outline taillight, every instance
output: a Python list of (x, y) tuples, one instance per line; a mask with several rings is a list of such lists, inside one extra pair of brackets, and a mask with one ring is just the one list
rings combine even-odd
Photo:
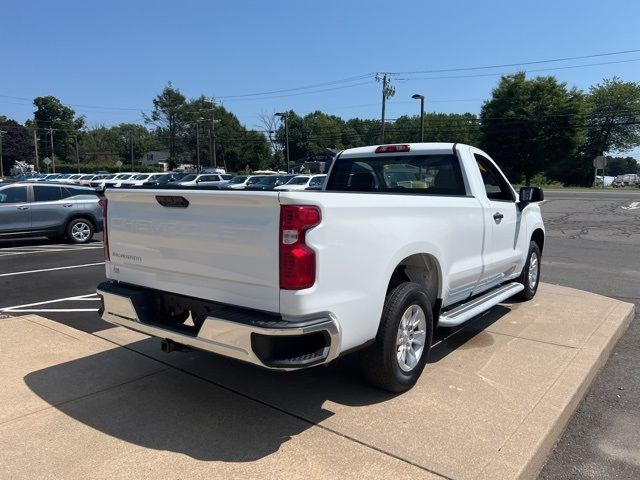
[(410, 145), (406, 144), (402, 144), (400, 145), (382, 145), (377, 147), (375, 151), (376, 154), (383, 153), (410, 152)]
[(316, 271), (316, 254), (305, 242), (306, 231), (320, 223), (321, 215), (319, 208), (312, 206), (290, 205), (282, 205), (280, 215), (280, 289), (297, 290), (311, 287), (315, 283)]
[(98, 203), (102, 209), (103, 217), (103, 238), (104, 256), (106, 260), (110, 260), (109, 252), (108, 237), (108, 223), (107, 219), (108, 207), (108, 202), (106, 198), (101, 198)]

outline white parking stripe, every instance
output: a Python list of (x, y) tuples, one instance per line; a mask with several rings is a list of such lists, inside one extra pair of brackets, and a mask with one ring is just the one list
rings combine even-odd
[(96, 309), (17, 309), (7, 310), (8, 312), (13, 313), (45, 313), (68, 312), (96, 312), (100, 309), (94, 308)]
[(52, 303), (56, 303), (73, 300), (82, 299), (90, 299), (91, 297), (96, 298), (98, 294), (93, 293), (91, 294), (83, 295), (45, 301), (33, 303), (2, 308), (0, 308), (0, 312), (6, 311), (8, 312), (12, 311), (16, 309), (23, 309), (29, 307), (44, 305)]
[(44, 250), (30, 251), (13, 251), (9, 249), (4, 250), (0, 249), (0, 257), (21, 255), (42, 253), (59, 252), (65, 252), (83, 250), (89, 250), (98, 249), (102, 250), (104, 248), (101, 246), (92, 246), (90, 247), (61, 248)]
[(59, 267), (44, 269), (33, 270), (27, 271), (15, 272), (0, 274), (0, 277), (20, 275), (27, 274), (45, 272), (61, 270), (78, 268), (94, 266), (100, 265), (104, 265), (104, 262), (98, 262), (96, 263), (84, 264), (78, 265)]

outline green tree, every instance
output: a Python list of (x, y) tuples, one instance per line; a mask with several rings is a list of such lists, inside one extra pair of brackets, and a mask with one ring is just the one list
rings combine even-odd
[(632, 173), (640, 174), (640, 165), (635, 158), (626, 156), (628, 157), (609, 157), (606, 168), (606, 174), (609, 175), (614, 176)]
[(138, 167), (137, 161), (148, 151), (161, 148), (153, 133), (146, 129), (143, 125), (127, 123), (122, 123), (112, 127), (107, 127), (103, 125), (96, 126), (79, 135), (79, 154), (81, 166), (86, 165), (88, 169), (92, 169), (92, 164), (114, 164), (120, 159), (126, 165), (130, 165), (130, 137), (133, 143), (134, 157), (134, 164)]
[(565, 183), (586, 186), (593, 185), (593, 159), (608, 152), (623, 151), (629, 150), (640, 143), (640, 83), (624, 82), (614, 77), (590, 88), (589, 92), (584, 98), (582, 114), (575, 118), (575, 124), (581, 128), (584, 134), (583, 142), (575, 155), (557, 159), (545, 172), (547, 176)]
[(170, 155), (170, 161), (172, 168), (178, 163), (178, 157), (179, 151), (178, 138), (183, 137), (188, 126), (188, 122), (186, 116), (187, 105), (186, 98), (179, 90), (173, 87), (171, 82), (168, 82), (161, 93), (153, 99), (153, 109), (150, 115), (143, 114), (146, 123), (154, 126), (156, 134), (160, 138), (164, 137), (167, 141)]
[(64, 161), (75, 157), (74, 146), (74, 138), (85, 125), (85, 120), (83, 116), (76, 117), (74, 110), (69, 107), (62, 104), (60, 100), (53, 96), (37, 97), (33, 102), (35, 109), (33, 122), (28, 122), (28, 126), (36, 129), (39, 137), (39, 154), (41, 158), (48, 157), (52, 158), (50, 131), (53, 128), (53, 139), (55, 156)]
[[(480, 132), (478, 117), (473, 113), (456, 114), (434, 113), (425, 114), (425, 142), (453, 142), (477, 145), (479, 140)], [(396, 143), (403, 142), (418, 142), (420, 139), (420, 116), (405, 116), (398, 117), (395, 123), (393, 130), (389, 130), (389, 134), (386, 134), (387, 141)], [(393, 132), (393, 138), (390, 137), (391, 132)]]
[(485, 148), (506, 172), (512, 181), (517, 182), (523, 176), (527, 186), (535, 174), (545, 171), (555, 162), (574, 156), (581, 141), (581, 125), (575, 122), (583, 112), (584, 103), (582, 93), (575, 89), (568, 90), (566, 83), (560, 83), (556, 78), (551, 76), (526, 79), (523, 72), (514, 75), (502, 77), (497, 87), (493, 90), (491, 99), (483, 104), (481, 111), (481, 124), (482, 144)]
[(615, 77), (611, 79), (606, 79), (601, 83), (591, 87), (587, 99), (588, 115), (586, 123), (587, 131), (587, 138), (584, 150), (585, 155), (592, 159), (596, 156), (615, 151), (627, 151), (640, 144), (640, 82), (623, 82), (620, 78)]
[(7, 133), (2, 133), (2, 160), (4, 174), (8, 175), (14, 163), (20, 161), (29, 162), (33, 162), (34, 156), (34, 151), (30, 136), (27, 128), (15, 121), (4, 116), (0, 116), (0, 130)]

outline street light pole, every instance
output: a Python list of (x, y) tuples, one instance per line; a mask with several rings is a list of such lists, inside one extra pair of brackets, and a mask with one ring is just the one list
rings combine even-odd
[(274, 115), (278, 116), (283, 119), (285, 127), (286, 154), (286, 167), (287, 173), (290, 173), (290, 169), (289, 136), (288, 114), (281, 112)]
[(420, 142), (424, 142), (424, 117), (425, 113), (424, 108), (424, 95), (416, 94), (415, 94), (411, 96), (414, 99), (419, 99), (420, 101)]
[(2, 141), (3, 135), (7, 133), (7, 131), (1, 130), (0, 131), (0, 178), (3, 178), (4, 176), (3, 158)]

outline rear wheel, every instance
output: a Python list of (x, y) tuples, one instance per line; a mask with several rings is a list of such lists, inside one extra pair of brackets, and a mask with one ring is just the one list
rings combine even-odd
[(531, 240), (527, 260), (520, 276), (516, 281), (524, 285), (524, 290), (518, 293), (515, 297), (525, 300), (529, 300), (533, 298), (537, 291), (540, 279), (541, 267), (541, 255), (539, 247), (537, 243)]
[(372, 384), (388, 391), (397, 393), (408, 390), (416, 383), (426, 364), (433, 336), (433, 318), (429, 299), (424, 289), (416, 283), (406, 282), (395, 287), (387, 296), (384, 307), (379, 330), (374, 344), (362, 353), (364, 374)]
[(67, 237), (72, 243), (81, 244), (88, 243), (92, 238), (95, 231), (91, 222), (83, 218), (78, 218), (69, 222), (66, 229)]

